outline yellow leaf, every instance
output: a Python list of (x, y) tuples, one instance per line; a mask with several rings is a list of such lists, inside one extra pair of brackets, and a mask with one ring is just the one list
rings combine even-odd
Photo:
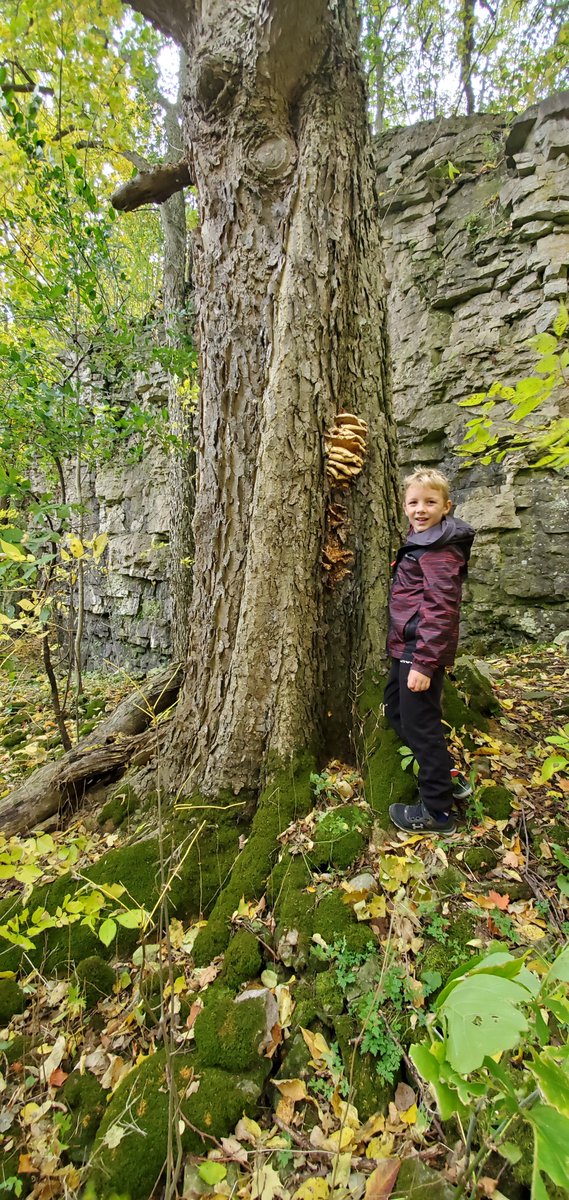
[(93, 558), (96, 564), (100, 559), (108, 543), (108, 533), (104, 532), (99, 534), (93, 539), (92, 546)]
[(545, 931), (535, 924), (530, 922), (524, 923), (520, 922), (516, 922), (516, 928), (525, 940), (532, 942), (542, 939), (545, 935)]
[(0, 552), (7, 558), (16, 562), (24, 562), (28, 561), (27, 557), (16, 544), (8, 543), (0, 539)]
[(326, 1200), (330, 1195), (329, 1185), (325, 1179), (320, 1177), (312, 1179), (301, 1185), (293, 1195), (292, 1200)]
[(414, 1102), (405, 1112), (400, 1113), (400, 1117), (401, 1121), (409, 1125), (412, 1125), (416, 1123), (418, 1110), (417, 1111), (417, 1106)]
[(373, 1159), (380, 1159), (389, 1158), (392, 1153), (394, 1145), (394, 1136), (390, 1133), (385, 1133), (380, 1137), (376, 1137), (371, 1140), (366, 1148), (366, 1157)]
[(71, 561), (71, 555), (62, 547), (60, 547), (60, 556), (63, 562), (67, 562)]
[(367, 1141), (379, 1132), (383, 1132), (385, 1125), (385, 1115), (378, 1113), (372, 1115), (358, 1131), (358, 1141), (361, 1143)]
[(306, 1087), (303, 1081), (294, 1077), (293, 1079), (275, 1080), (274, 1083), (283, 1096), (289, 1098), (295, 1103), (300, 1101), (309, 1099)]
[(254, 1145), (262, 1136), (262, 1131), (259, 1125), (253, 1120), (244, 1115), (239, 1121), (235, 1130), (235, 1137), (241, 1141), (247, 1141)]
[(314, 1060), (324, 1059), (325, 1055), (330, 1055), (330, 1049), (324, 1037), (319, 1033), (314, 1034), (301, 1026), (301, 1032), (307, 1046)]
[(85, 552), (85, 548), (80, 538), (75, 535), (70, 534), (68, 537), (68, 543), (71, 553), (75, 559), (81, 558)]
[(184, 990), (186, 986), (186, 981), (184, 976), (180, 975), (175, 979), (174, 984), (174, 994), (177, 995), (181, 994)]

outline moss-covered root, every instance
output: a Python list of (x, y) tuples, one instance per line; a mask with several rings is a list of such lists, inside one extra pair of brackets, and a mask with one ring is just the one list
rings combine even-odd
[(194, 946), (194, 960), (199, 965), (207, 964), (211, 959), (225, 950), (230, 936), (230, 919), (242, 896), (249, 900), (261, 896), (278, 852), (278, 836), (291, 822), (308, 812), (312, 806), (310, 775), (315, 769), (315, 762), (309, 755), (304, 755), (276, 774), (262, 792), (252, 825), (251, 834), (246, 845), (236, 860), (228, 882), (217, 899), (206, 928), (199, 933)]
[(215, 1068), (205, 1068), (197, 1073), (195, 1057), (187, 1054), (175, 1057), (168, 1072), (165, 1051), (161, 1050), (143, 1063), (124, 1079), (112, 1098), (98, 1132), (92, 1156), (92, 1168), (87, 1185), (88, 1193), (105, 1200), (113, 1194), (127, 1196), (132, 1200), (145, 1200), (152, 1195), (163, 1170), (167, 1154), (169, 1122), (169, 1088), (174, 1085), (178, 1098), (177, 1120), (188, 1120), (181, 1141), (186, 1152), (205, 1154), (212, 1144), (206, 1140), (208, 1135), (218, 1139), (229, 1134), (243, 1114), (252, 1115), (261, 1092), (262, 1082), (257, 1072), (234, 1074)]

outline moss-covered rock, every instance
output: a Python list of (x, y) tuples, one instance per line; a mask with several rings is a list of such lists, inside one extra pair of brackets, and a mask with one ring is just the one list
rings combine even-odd
[[(106, 1200), (114, 1193), (135, 1200), (148, 1200), (161, 1176), (165, 1164), (169, 1125), (169, 1089), (165, 1051), (161, 1050), (129, 1073), (113, 1094), (98, 1132), (91, 1161), (93, 1165), (87, 1182), (99, 1200)], [(259, 1080), (246, 1075), (236, 1075), (214, 1068), (198, 1071), (194, 1055), (182, 1054), (173, 1058), (171, 1076), (178, 1095), (181, 1110), (194, 1128), (187, 1127), (181, 1137), (185, 1152), (204, 1154), (211, 1146), (211, 1142), (205, 1142), (199, 1131), (219, 1139), (229, 1134), (243, 1114), (253, 1115), (261, 1092)], [(106, 1134), (113, 1126), (126, 1127), (126, 1133), (112, 1150), (105, 1142)], [(199, 1079), (199, 1088), (188, 1095), (189, 1088)]]
[(237, 989), (242, 983), (247, 982), (255, 978), (260, 974), (262, 967), (262, 957), (258, 940), (253, 934), (245, 930), (240, 930), (233, 937), (225, 953), (222, 974), (222, 978), (229, 988)]
[(510, 817), (512, 810), (512, 804), (514, 797), (508, 789), (501, 785), (490, 785), (492, 786), (482, 788), (477, 794), (477, 799), (484, 812), (495, 820), (506, 820)]
[(489, 846), (480, 845), (471, 847), (464, 852), (464, 862), (472, 871), (477, 872), (493, 869), (496, 865), (498, 861), (498, 857), (495, 851)]
[(100, 1124), (106, 1109), (106, 1093), (97, 1079), (88, 1071), (82, 1074), (78, 1071), (73, 1071), (58, 1094), (58, 1099), (64, 1102), (73, 1120), (71, 1130), (66, 1135), (67, 1154), (72, 1162), (80, 1164), (86, 1161)]
[(112, 994), (116, 978), (114, 970), (99, 955), (93, 955), (79, 962), (75, 972), (78, 984), (84, 997), (87, 1011), (94, 1008), (99, 1001)]
[(307, 813), (313, 805), (310, 777), (316, 767), (312, 756), (305, 754), (275, 774), (262, 792), (246, 846), (237, 857), (228, 882), (222, 889), (213, 909), (206, 928), (199, 933), (194, 946), (194, 961), (201, 966), (225, 950), (230, 936), (229, 921), (242, 896), (248, 899), (259, 898), (262, 894), (278, 852), (278, 836), (291, 822)]
[(377, 1073), (377, 1060), (369, 1053), (362, 1053), (357, 1045), (357, 1038), (360, 1030), (354, 1018), (346, 1014), (335, 1018), (334, 1027), (341, 1055), (346, 1078), (352, 1082), (352, 1101), (357, 1109), (361, 1121), (366, 1120), (376, 1112), (386, 1112), (393, 1095), (393, 1086), (384, 1082)]
[(0, 979), (0, 1026), (4, 1026), (8, 1024), (14, 1015), (21, 1013), (25, 1006), (25, 995), (15, 979)]
[(484, 663), (467, 655), (461, 655), (456, 661), (452, 670), (452, 674), (456, 679), (462, 692), (468, 697), (471, 708), (479, 714), (490, 716), (499, 714), (501, 710), (500, 704), (495, 694), (490, 673)]
[(238, 1003), (229, 991), (220, 989), (208, 999), (194, 1026), (196, 1050), (200, 1065), (206, 1067), (219, 1067), (227, 1071), (246, 1072), (259, 1066), (260, 1051), (267, 1032), (266, 1009), (264, 994), (257, 999), (251, 999)]
[[(337, 889), (323, 897), (314, 912), (313, 930), (331, 946), (342, 938), (348, 950), (356, 954), (365, 954), (373, 940), (369, 930), (364, 923), (358, 923), (350, 907), (342, 903), (342, 897)], [(322, 959), (314, 959), (314, 965), (318, 970), (323, 969)]]
[(357, 804), (339, 805), (328, 812), (316, 826), (314, 837), (314, 845), (309, 858), (318, 866), (332, 865), (343, 871), (354, 862), (362, 852), (366, 842), (366, 838), (371, 826), (371, 813)]
[(315, 1001), (324, 1018), (333, 1018), (340, 1015), (343, 1009), (343, 999), (337, 982), (335, 970), (328, 970), (317, 974), (315, 982)]
[(435, 941), (431, 941), (423, 947), (419, 961), (418, 974), (420, 979), (426, 974), (434, 973), (440, 975), (441, 981), (441, 986), (445, 984), (447, 979), (455, 968), (455, 964), (449, 954), (447, 947)]
[(267, 898), (273, 909), (276, 922), (275, 941), (280, 959), (286, 966), (294, 966), (294, 970), (301, 970), (306, 966), (310, 950), (316, 900), (314, 893), (309, 893), (305, 890), (311, 882), (311, 874), (303, 856), (293, 856), (286, 850), (272, 872), (267, 885)]

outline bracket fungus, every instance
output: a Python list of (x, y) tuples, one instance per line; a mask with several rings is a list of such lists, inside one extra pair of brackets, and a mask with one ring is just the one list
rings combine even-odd
[(363, 470), (365, 458), (368, 427), (365, 421), (353, 414), (342, 412), (336, 415), (332, 427), (324, 436), (327, 478), (332, 488), (348, 489), (353, 479)]
[[(347, 490), (364, 465), (366, 451), (367, 423), (353, 414), (342, 412), (337, 414), (330, 430), (325, 433), (326, 475), (331, 490)], [(322, 557), (322, 563), (328, 585), (334, 587), (350, 574), (355, 558), (353, 551), (346, 546), (349, 524), (349, 520), (346, 505), (332, 501), (329, 496), (326, 509), (326, 534)]]

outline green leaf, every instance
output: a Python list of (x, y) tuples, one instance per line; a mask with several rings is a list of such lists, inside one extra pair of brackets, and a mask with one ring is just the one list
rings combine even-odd
[(558, 343), (557, 338), (550, 333), (544, 332), (534, 336), (528, 340), (528, 344), (540, 355), (552, 354), (556, 351)]
[(534, 1058), (533, 1062), (527, 1064), (529, 1070), (535, 1077), (544, 1098), (548, 1103), (564, 1116), (569, 1117), (569, 1076), (566, 1070), (555, 1061), (555, 1049), (550, 1047)]
[(544, 761), (541, 772), (541, 778), (543, 782), (547, 782), (554, 774), (563, 769), (568, 765), (568, 761), (564, 756), (555, 754), (547, 757)]
[(223, 1164), (212, 1161), (208, 1161), (201, 1164), (198, 1169), (198, 1175), (208, 1186), (213, 1186), (225, 1179), (227, 1173), (227, 1169)]
[(99, 938), (103, 943), (106, 946), (110, 945), (117, 933), (117, 926), (114, 920), (108, 917), (101, 925), (99, 928), (98, 934)]
[(537, 1161), (534, 1159), (531, 1190), (531, 1200), (550, 1200), (549, 1194), (544, 1184), (537, 1166)]
[(28, 560), (27, 556), (15, 545), (0, 539), (0, 550), (3, 555), (14, 562), (27, 562)]
[(132, 929), (139, 928), (142, 924), (144, 920), (144, 910), (139, 908), (125, 911), (116, 915), (117, 922), (122, 926), (128, 929)]
[(566, 1188), (569, 1177), (569, 1118), (547, 1105), (536, 1104), (527, 1113), (527, 1119), (534, 1128), (535, 1138), (535, 1168), (546, 1173), (557, 1186)]
[(439, 1010), (447, 1028), (447, 1058), (453, 1068), (462, 1074), (467, 1074), (481, 1066), (485, 1058), (514, 1047), (528, 1027), (527, 1017), (520, 1011), (520, 1006), (530, 999), (527, 990), (518, 983), (494, 974), (490, 975), (476, 974), (460, 982), (452, 991)]
[(557, 980), (569, 983), (569, 945), (556, 957), (546, 977), (546, 981)]
[(501, 1156), (505, 1158), (510, 1164), (515, 1165), (522, 1157), (523, 1152), (519, 1146), (512, 1142), (506, 1141), (499, 1145), (499, 1152)]
[(411, 1045), (409, 1049), (410, 1058), (423, 1078), (431, 1085), (435, 1096), (440, 1115), (442, 1120), (447, 1120), (453, 1115), (458, 1112), (462, 1113), (463, 1107), (460, 1102), (457, 1093), (441, 1080), (441, 1072), (440, 1065), (431, 1049), (423, 1043)]

